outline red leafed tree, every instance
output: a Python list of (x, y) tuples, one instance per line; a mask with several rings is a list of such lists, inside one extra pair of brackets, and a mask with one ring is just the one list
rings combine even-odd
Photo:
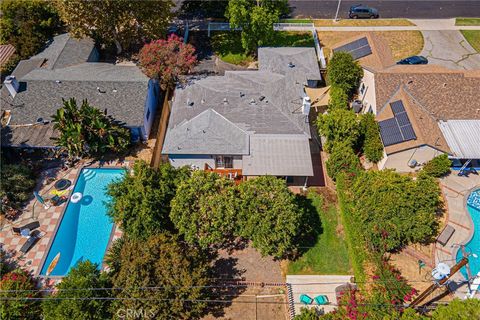
[(139, 54), (139, 60), (145, 74), (151, 78), (158, 79), (162, 88), (165, 89), (169, 87), (173, 87), (178, 79), (179, 75), (186, 74), (190, 72), (197, 63), (197, 59), (195, 53), (195, 49), (192, 45), (183, 43), (183, 39), (173, 34), (166, 40), (162, 39), (153, 41), (145, 45), (141, 50)]

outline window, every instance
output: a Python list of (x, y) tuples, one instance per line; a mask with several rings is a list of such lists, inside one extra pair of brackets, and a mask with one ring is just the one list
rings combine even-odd
[(218, 168), (233, 168), (233, 157), (223, 156), (216, 156), (215, 159), (215, 167)]
[(373, 110), (371, 105), (370, 105), (367, 112), (369, 113), (373, 113)]
[(365, 90), (365, 85), (363, 82), (360, 89), (360, 91), (363, 95)]
[(149, 120), (150, 114), (150, 109), (147, 109), (146, 118), (147, 122)]

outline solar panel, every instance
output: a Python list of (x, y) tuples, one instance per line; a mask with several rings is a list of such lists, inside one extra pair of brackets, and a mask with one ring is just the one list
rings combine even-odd
[(350, 53), (355, 60), (368, 55), (372, 53), (370, 46), (366, 37), (362, 38), (344, 45), (337, 48), (333, 49), (333, 52), (340, 52), (338, 51), (346, 52)]
[(354, 60), (364, 57), (372, 53), (371, 48), (368, 46), (364, 46), (350, 52)]
[(395, 115), (400, 113), (402, 112), (406, 112), (402, 101), (400, 100), (390, 103), (391, 108), (393, 112)]
[(390, 103), (391, 108), (394, 114), (393, 118), (382, 121), (379, 122), (381, 137), (385, 147), (387, 146), (407, 141), (416, 139), (415, 132), (410, 121), (407, 113), (401, 100)]

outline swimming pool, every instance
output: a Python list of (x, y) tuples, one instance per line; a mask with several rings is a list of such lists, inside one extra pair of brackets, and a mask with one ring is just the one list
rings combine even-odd
[[(467, 252), (476, 254), (479, 257), (469, 257), (469, 263), (471, 271), (472, 276), (477, 275), (480, 270), (480, 210), (468, 204), (467, 205), (467, 209), (472, 219), (474, 228), (474, 233), (472, 239), (466, 244), (466, 248)], [(480, 199), (480, 188), (470, 194), (467, 202), (474, 202), (471, 200)], [(462, 254), (460, 248), (457, 253), (457, 261), (461, 260)], [(467, 272), (464, 266), (461, 271), (465, 278), (467, 278)]]
[(83, 195), (82, 199), (77, 203), (70, 201), (67, 205), (62, 219), (56, 233), (40, 273), (42, 275), (46, 275), (48, 268), (56, 256), (61, 253), (56, 266), (50, 274), (52, 276), (63, 276), (67, 274), (71, 268), (81, 261), (88, 260), (101, 266), (109, 241), (113, 228), (113, 223), (107, 215), (105, 203), (109, 201), (109, 197), (106, 194), (106, 186), (111, 182), (122, 177), (125, 172), (125, 169), (93, 168), (83, 168), (80, 173), (72, 194), (80, 191)]

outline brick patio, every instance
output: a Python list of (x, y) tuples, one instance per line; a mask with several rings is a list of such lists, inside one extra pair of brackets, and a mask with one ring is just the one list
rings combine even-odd
[[(68, 201), (58, 206), (52, 206), (47, 209), (34, 198), (26, 206), (21, 216), (14, 223), (8, 222), (0, 228), (0, 242), (3, 246), (3, 249), (22, 267), (27, 271), (31, 271), (34, 275), (38, 275), (40, 271), (42, 259), (47, 253), (49, 243), (53, 240), (54, 232)], [(39, 230), (46, 234), (35, 244), (34, 244), (28, 253), (24, 255), (20, 253), (20, 249), (27, 240), (27, 238), (12, 233), (12, 226), (19, 227), (34, 221), (38, 221), (40, 224)], [(44, 176), (39, 183), (42, 186), (36, 189), (44, 197), (51, 196), (50, 192), (55, 189), (53, 187), (55, 181), (62, 178), (72, 181), (72, 185), (66, 195), (68, 198), (75, 185), (77, 175), (86, 163), (77, 165), (77, 166), (66, 171), (60, 171), (47, 177), (54, 178), (54, 181), (48, 184), (44, 184), (45, 178)], [(122, 232), (116, 225), (112, 239), (114, 240), (122, 236)], [(99, 166), (94, 164), (91, 166)]]

